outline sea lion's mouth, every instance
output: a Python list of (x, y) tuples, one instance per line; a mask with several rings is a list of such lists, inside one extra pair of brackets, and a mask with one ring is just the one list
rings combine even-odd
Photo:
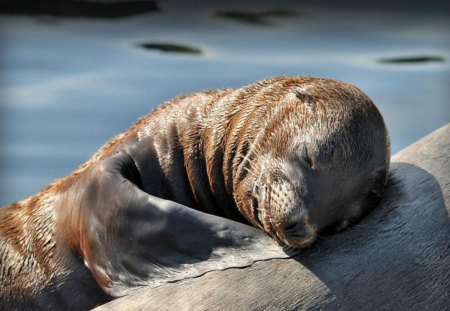
[(317, 235), (315, 234), (312, 235), (307, 237), (302, 237), (297, 239), (287, 238), (283, 238), (283, 243), (292, 248), (300, 249), (308, 247), (315, 242)]
[(261, 228), (263, 228), (262, 215), (261, 210), (260, 210), (257, 198), (253, 196), (251, 202), (251, 207), (254, 220), (256, 221)]
[(287, 225), (283, 225), (277, 228), (282, 241), (285, 244), (289, 247), (296, 248), (305, 248), (309, 246), (316, 240), (317, 236), (317, 231), (315, 226), (308, 223), (307, 217), (296, 221), (297, 222), (292, 222)]

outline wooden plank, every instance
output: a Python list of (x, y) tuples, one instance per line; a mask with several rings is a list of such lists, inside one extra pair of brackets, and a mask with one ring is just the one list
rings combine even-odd
[(94, 310), (397, 310), (448, 310), (450, 301), (450, 123), (397, 154), (392, 159), (391, 173), (392, 177), (385, 197), (379, 207), (358, 224), (341, 233), (329, 237), (319, 242), (292, 259), (276, 259), (258, 262), (247, 268), (211, 272), (199, 277), (168, 284), (155, 288), (142, 288), (130, 295), (111, 302)]

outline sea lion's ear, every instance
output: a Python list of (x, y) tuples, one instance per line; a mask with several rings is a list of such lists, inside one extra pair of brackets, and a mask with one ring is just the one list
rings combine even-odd
[(89, 182), (81, 201), (80, 250), (85, 263), (103, 290), (114, 297), (121, 296), (136, 287), (146, 285), (158, 285), (162, 283), (198, 276), (212, 270), (246, 266), (257, 260), (285, 257), (289, 256), (263, 232), (254, 228), (229, 220), (200, 212), (176, 203), (151, 196), (139, 189), (140, 176), (132, 158), (124, 152), (120, 152), (109, 158), (102, 160)]

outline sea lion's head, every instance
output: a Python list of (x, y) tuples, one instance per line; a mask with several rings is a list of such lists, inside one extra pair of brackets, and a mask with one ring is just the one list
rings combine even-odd
[(381, 115), (373, 103), (363, 92), (348, 84), (334, 80), (305, 78), (300, 84), (289, 86), (278, 100), (276, 112), (268, 113), (268, 117), (237, 171), (243, 176), (235, 189), (235, 196), (238, 207), (248, 221), (264, 230), (279, 242), (295, 248), (307, 247), (320, 235), (330, 231), (341, 230), (355, 222), (372, 209), (380, 199), (387, 181), (390, 155), (388, 134)]

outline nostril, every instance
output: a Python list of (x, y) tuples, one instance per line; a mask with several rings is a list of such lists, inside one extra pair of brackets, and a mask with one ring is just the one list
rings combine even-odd
[(298, 223), (294, 223), (290, 225), (289, 225), (284, 228), (284, 231), (287, 232), (294, 230), (295, 230), (296, 226), (297, 228)]
[(305, 227), (305, 226), (300, 223), (294, 223), (289, 225), (284, 228), (284, 232), (287, 237), (294, 238), (300, 238), (305, 237), (308, 233)]

